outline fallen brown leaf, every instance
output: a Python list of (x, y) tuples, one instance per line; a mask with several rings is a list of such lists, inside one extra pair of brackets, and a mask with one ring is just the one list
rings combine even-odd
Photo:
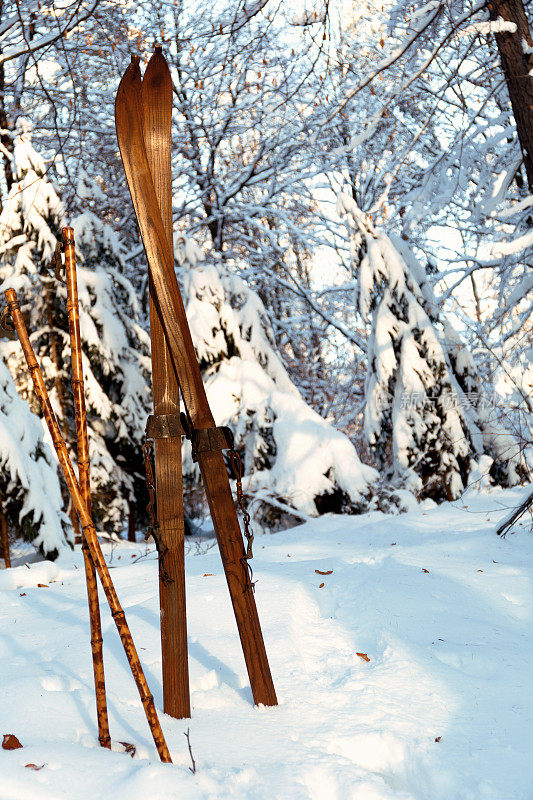
[(482, 569), (478, 569), (477, 572), (483, 572), (483, 570)]
[(439, 736), (435, 738), (435, 742), (437, 742), (437, 743), (441, 741), (441, 736)]
[(319, 586), (318, 588), (323, 588), (325, 585), (323, 581)]
[(209, 573), (204, 573), (203, 577), (213, 576), (215, 574)]
[(46, 584), (38, 583), (37, 586), (39, 588), (48, 588), (48, 585)]
[(397, 543), (395, 541), (393, 544), (392, 542), (390, 546), (396, 546)]
[(367, 662), (371, 661), (370, 660), (370, 659), (366, 653), (358, 652), (355, 654)]
[(25, 591), (24, 593), (19, 593), (19, 596), (26, 596), (26, 595)]
[(320, 575), (329, 575), (333, 573), (333, 570), (329, 570), (323, 571), (316, 569), (315, 568), (315, 573), (319, 574)]
[(11, 734), (4, 734), (2, 744), (2, 748), (6, 750), (12, 750), (22, 748), (23, 746), (15, 735)]
[(25, 765), (25, 768), (28, 768), (37, 771), (42, 769), (45, 765), (43, 764), (39, 766), (33, 763), (29, 763)]
[(125, 752), (130, 754), (132, 758), (135, 756), (136, 751), (136, 747), (132, 744), (127, 742), (121, 741), (120, 744), (124, 745), (125, 751)]
[(429, 573), (429, 570), (424, 568), (422, 568), (422, 571), (425, 573)]

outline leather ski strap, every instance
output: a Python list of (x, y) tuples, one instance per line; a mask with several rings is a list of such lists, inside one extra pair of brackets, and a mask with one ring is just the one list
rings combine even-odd
[(233, 432), (228, 426), (221, 426), (213, 428), (195, 429), (187, 415), (181, 412), (181, 424), (185, 437), (191, 441), (192, 459), (195, 464), (198, 460), (198, 453), (220, 450), (227, 450), (231, 466), (236, 482), (236, 494), (237, 502), (243, 518), (244, 535), (246, 540), (246, 552), (242, 560), (243, 565), (248, 569), (250, 576), (250, 585), (255, 592), (255, 584), (252, 580), (253, 571), (249, 561), (254, 557), (252, 548), (254, 536), (251, 526), (251, 517), (245, 505), (242, 484), (243, 467), (240, 455), (235, 448)]
[(233, 434), (230, 428), (226, 426), (203, 428), (195, 428), (190, 418), (186, 413), (182, 412), (180, 416), (181, 423), (185, 437), (191, 442), (192, 452), (192, 459), (195, 464), (198, 460), (198, 454), (211, 451), (234, 449), (234, 439)]

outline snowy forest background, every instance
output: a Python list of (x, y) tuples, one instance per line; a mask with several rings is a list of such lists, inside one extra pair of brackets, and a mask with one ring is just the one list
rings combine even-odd
[[(264, 0), (203, 4), (172, 2), (126, 4), (104, 0), (59, 3), (7, 0), (0, 4), (0, 289), (16, 288), (66, 441), (76, 452), (65, 285), (50, 265), (62, 225), (73, 225), (77, 242), (94, 513), (99, 529), (122, 535), (147, 523), (142, 444), (151, 401), (147, 269), (115, 139), (113, 106), (116, 88), (133, 52), (146, 62), (156, 44), (163, 44), (174, 82), (173, 151), (176, 268), (210, 402), (218, 423), (232, 426), (245, 466), (244, 490), (257, 529), (274, 530), (322, 513), (404, 509), (419, 501), (457, 500), (465, 490), (528, 482), (533, 466), (533, 269), (533, 48), (530, 5), (517, 0), (482, 2), (280, 2)], [(3, 340), (0, 346), (0, 494), (11, 537), (23, 535), (52, 556), (74, 536), (67, 499), (17, 342)], [(205, 514), (198, 473), (184, 444), (185, 510), (196, 521)]]

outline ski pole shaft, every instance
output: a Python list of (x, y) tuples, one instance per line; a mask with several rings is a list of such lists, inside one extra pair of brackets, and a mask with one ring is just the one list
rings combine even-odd
[(95, 528), (86, 506), (56, 418), (52, 408), (41, 371), (32, 348), (24, 322), (15, 290), (9, 288), (5, 294), (11, 316), (25, 356), (35, 390), (40, 400), (43, 412), (72, 500), (80, 518), (82, 529), (88, 545), (90, 554), (99, 576), (105, 593), (135, 681), (152, 735), (161, 760), (171, 763), (171, 759), (159, 721), (153, 700), (123, 611), (97, 538)]
[[(88, 513), (91, 514), (91, 504), (86, 411), (83, 379), (82, 358), (74, 235), (73, 228), (67, 227), (62, 230), (65, 259), (65, 266), (67, 289), (67, 307), (71, 347), (72, 373), (72, 386), (76, 421), (78, 468), (80, 491)], [(83, 535), (82, 540), (82, 551), (84, 560), (89, 610), (93, 667), (99, 740), (102, 747), (111, 748), (111, 742), (108, 719), (103, 654), (103, 643), (96, 573), (96, 569), (89, 551), (87, 540)]]

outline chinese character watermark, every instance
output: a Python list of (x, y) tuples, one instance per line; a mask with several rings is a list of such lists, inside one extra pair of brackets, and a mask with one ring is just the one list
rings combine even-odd
[(495, 409), (497, 405), (496, 396), (477, 392), (467, 392), (460, 395), (454, 392), (450, 392), (436, 396), (429, 395), (422, 391), (404, 391), (394, 396), (387, 393), (380, 393), (376, 399), (376, 406), (379, 411), (391, 410), (395, 406), (403, 410), (420, 410), (438, 406), (443, 411), (448, 411), (454, 409), (475, 410), (479, 411)]

